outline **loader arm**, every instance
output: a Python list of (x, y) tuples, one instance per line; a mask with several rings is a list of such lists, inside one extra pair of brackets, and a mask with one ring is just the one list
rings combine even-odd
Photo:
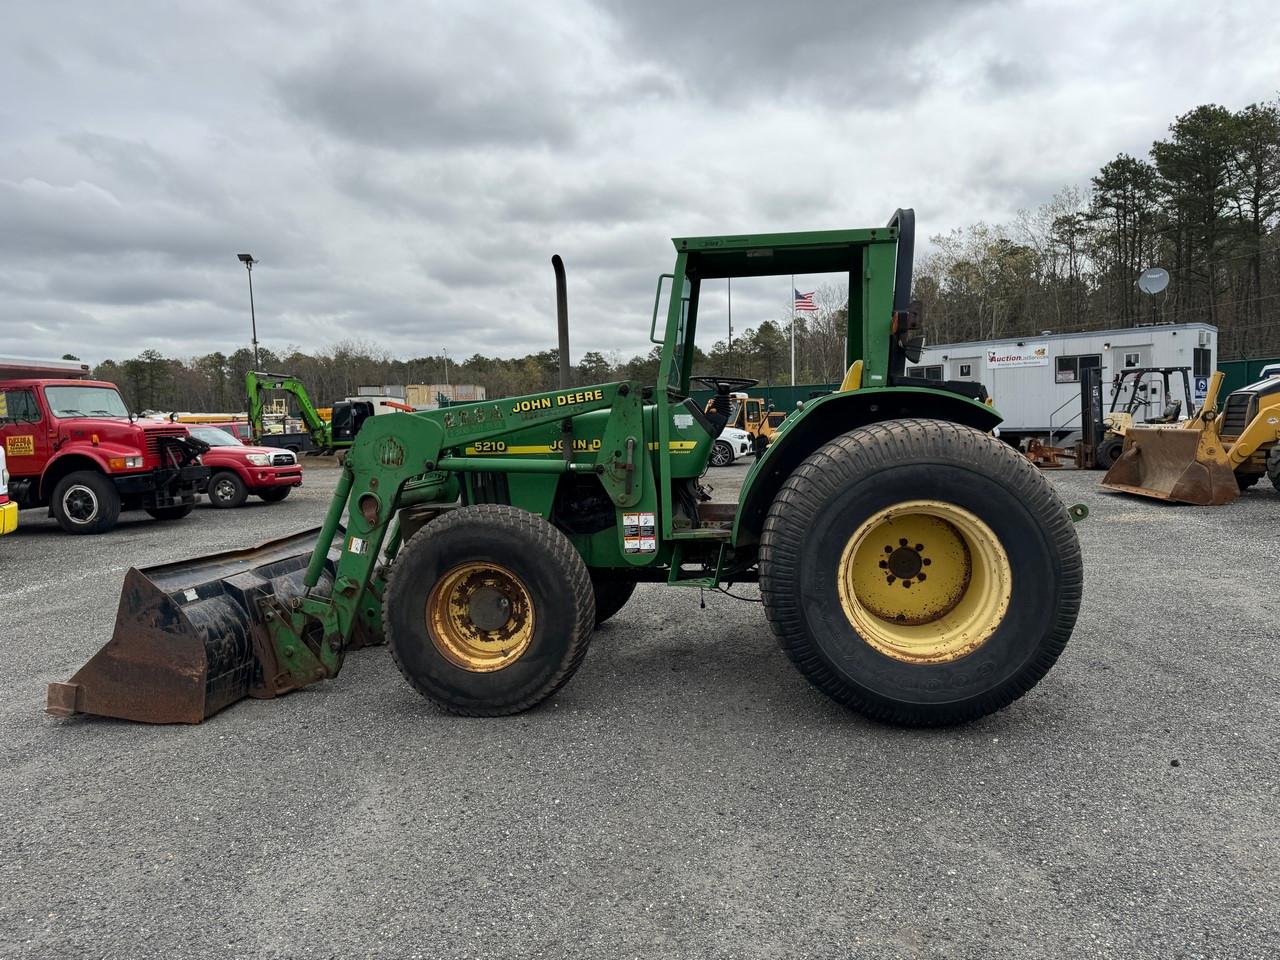
[[(637, 503), (643, 475), (635, 456), (644, 449), (641, 392), (633, 382), (621, 382), (427, 411), (381, 416), (368, 421), (353, 443), (304, 577), (305, 595), (292, 599), (289, 609), (263, 611), (278, 662), (288, 666), (292, 685), (337, 673), (358, 618), (375, 621), (381, 612), (367, 606), (367, 596), (380, 553), (392, 560), (400, 545), (399, 514), (403, 508), (425, 503), (451, 504), (458, 496), (457, 474), (475, 471), (542, 474), (594, 473), (617, 507)], [(567, 420), (598, 410), (611, 411), (599, 449), (591, 457), (499, 458), (458, 455), (456, 451), (522, 430)], [(330, 596), (314, 594), (325, 568), (329, 548), (346, 511), (347, 523)], [(312, 623), (321, 624), (319, 640)]]

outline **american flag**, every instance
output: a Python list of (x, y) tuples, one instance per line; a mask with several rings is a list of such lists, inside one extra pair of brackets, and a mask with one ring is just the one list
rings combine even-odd
[(819, 309), (815, 304), (813, 298), (816, 291), (812, 291), (808, 293), (801, 293), (793, 288), (794, 298), (794, 310), (800, 312), (815, 312)]

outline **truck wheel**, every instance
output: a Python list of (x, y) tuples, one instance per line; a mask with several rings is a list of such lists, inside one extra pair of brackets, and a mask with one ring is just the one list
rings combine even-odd
[(282, 501), (288, 496), (292, 488), (287, 486), (270, 488), (258, 492), (257, 496), (264, 501), (270, 503), (274, 503)]
[(235, 508), (243, 504), (247, 497), (247, 488), (238, 475), (232, 471), (219, 471), (209, 478), (207, 496), (212, 506), (216, 508)]
[(404, 545), (391, 568), (384, 600), (383, 623), (392, 655), (402, 674), (419, 693), (451, 712), (474, 716), (498, 716), (527, 710), (553, 694), (575, 673), (586, 652), (596, 617), (591, 578), (577, 551), (562, 533), (537, 515), (506, 505), (484, 504), (460, 508), (428, 524), (426, 535), (414, 536)]
[(1003, 708), (1032, 688), (1055, 663), (1074, 627), (1082, 593), (1082, 562), (1071, 518), (1048, 481), (1027, 460), (1003, 442), (972, 428), (938, 420), (899, 420), (870, 425), (839, 436), (808, 457), (785, 482), (767, 514), (760, 547), (760, 583), (767, 616), (784, 651), (807, 678), (831, 698), (877, 720), (908, 726), (936, 726), (972, 720)]
[(65, 477), (55, 486), (51, 504), (52, 512), (59, 525), (64, 531), (77, 534), (95, 534), (108, 531), (116, 525), (121, 507), (118, 491), (106, 476), (93, 470), (73, 472)]
[(1123, 437), (1114, 437), (1105, 440), (1097, 446), (1095, 458), (1097, 466), (1102, 469), (1109, 469), (1120, 456), (1123, 450)]
[(730, 465), (733, 461), (735, 457), (732, 447), (728, 442), (722, 440), (718, 440), (714, 443), (710, 458), (710, 465), (718, 467), (722, 467)]
[(1280, 492), (1280, 444), (1277, 444), (1270, 452), (1268, 458), (1267, 474), (1274, 488)]
[(636, 589), (636, 581), (622, 578), (605, 569), (594, 569), (590, 571), (595, 603), (595, 626), (598, 627), (623, 609)]
[(185, 517), (191, 513), (194, 508), (194, 504), (183, 504), (183, 505), (161, 508), (149, 508), (144, 511), (155, 519), (164, 521), (180, 519)]

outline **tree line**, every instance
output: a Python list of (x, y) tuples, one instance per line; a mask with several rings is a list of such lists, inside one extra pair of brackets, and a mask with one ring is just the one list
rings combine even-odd
[[(1204, 104), (1176, 118), (1143, 158), (1122, 154), (1103, 165), (1084, 187), (1065, 187), (1047, 204), (1020, 213), (1010, 225), (979, 223), (931, 238), (933, 250), (917, 262), (913, 294), (921, 301), (929, 343), (940, 343), (1121, 327), (1150, 322), (1209, 322), (1218, 325), (1220, 358), (1280, 356), (1280, 99), (1233, 110)], [(360, 385), (454, 382), (483, 385), (492, 398), (546, 390), (558, 384), (558, 357), (554, 348), (510, 359), (476, 354), (458, 363), (443, 355), (401, 359), (372, 344), (352, 341), (318, 352), (260, 350), (259, 369), (299, 376), (320, 406), (356, 393)], [(250, 349), (186, 359), (167, 358), (152, 349), (125, 361), (105, 360), (94, 375), (118, 383), (134, 410), (244, 410), (244, 375), (254, 364)], [(695, 372), (754, 377), (767, 385), (790, 382), (791, 317), (784, 313), (696, 351)], [(816, 312), (795, 319), (797, 382), (834, 382), (842, 376), (848, 285), (832, 284), (818, 288)], [(594, 351), (583, 354), (572, 368), (575, 385), (625, 379), (655, 383), (661, 348), (628, 358)], [(1136, 289), (1136, 277), (1149, 267), (1164, 267), (1171, 279), (1165, 291), (1151, 296)]]
[[(1218, 326), (1221, 358), (1272, 356), (1280, 353), (1280, 99), (1232, 110), (1216, 105), (1203, 105), (1176, 118), (1143, 158), (1122, 153), (1102, 166), (1084, 188), (1067, 187), (1039, 209), (1021, 212), (1011, 225), (977, 224), (932, 238), (935, 251), (918, 266), (915, 293), (922, 300), (929, 341), (939, 343), (1129, 326), (1149, 322), (1206, 322)], [(1137, 289), (1135, 281), (1144, 268), (1163, 267), (1171, 277), (1166, 290), (1151, 296)]]

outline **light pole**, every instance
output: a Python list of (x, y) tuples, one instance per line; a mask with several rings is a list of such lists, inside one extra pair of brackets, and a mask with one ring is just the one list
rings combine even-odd
[(259, 370), (258, 342), (256, 334), (256, 315), (254, 307), (252, 280), (252, 271), (253, 265), (259, 262), (249, 253), (239, 253), (238, 258), (245, 266), (248, 272), (251, 313), (253, 358), (255, 372)]

